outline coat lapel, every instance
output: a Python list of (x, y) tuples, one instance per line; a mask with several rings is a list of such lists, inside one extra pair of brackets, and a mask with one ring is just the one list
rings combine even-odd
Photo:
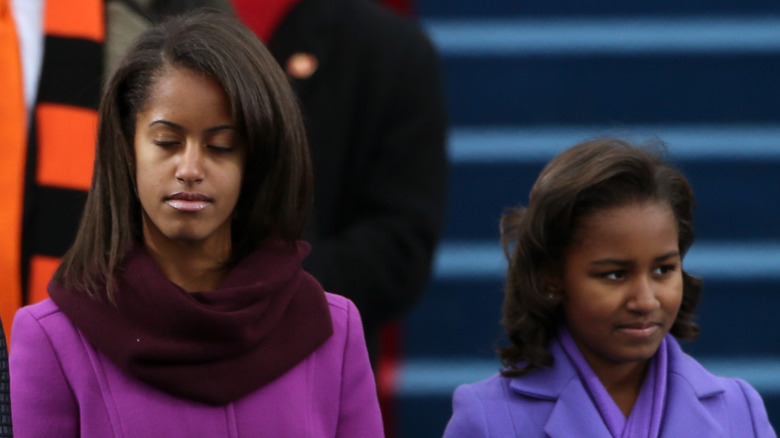
[(722, 429), (723, 418), (728, 418), (729, 413), (720, 395), (724, 393), (725, 387), (710, 373), (691, 357), (684, 353), (677, 342), (670, 338), (669, 359), (669, 372), (667, 398), (664, 421), (661, 431), (661, 436), (678, 436), (710, 438), (726, 437), (728, 432)]
[[(520, 378), (512, 379), (510, 386), (513, 390), (525, 396), (551, 401), (553, 405), (544, 426), (544, 432), (551, 438), (577, 437), (608, 438), (610, 434), (600, 414), (596, 409), (571, 363), (558, 342), (553, 341), (550, 346), (550, 350), (555, 360), (555, 365), (551, 368), (547, 368), (533, 371), (529, 378)], [(515, 436), (524, 436), (528, 431), (516, 429)]]
[(552, 438), (577, 437), (577, 436), (598, 438), (603, 437), (607, 438), (611, 436), (600, 414), (596, 409), (579, 379), (573, 379), (559, 396), (544, 428), (545, 433)]
[(666, 406), (665, 415), (661, 430), (661, 436), (682, 436), (694, 438), (698, 437), (707, 438), (726, 438), (726, 433), (718, 423), (710, 409), (704, 405), (703, 401), (698, 399), (690, 388), (686, 387), (682, 385), (676, 385), (675, 391), (670, 391)]
[[(718, 418), (726, 418), (729, 414), (720, 396), (726, 388), (697, 362), (682, 351), (675, 339), (669, 338), (669, 373), (666, 405), (660, 437), (677, 436), (711, 438), (726, 438), (727, 434), (719, 424)], [(512, 390), (525, 396), (549, 401), (553, 404), (543, 430), (550, 438), (559, 438), (579, 436), (599, 438), (611, 436), (603, 420), (577, 375), (575, 370), (558, 343), (554, 341), (549, 348), (555, 359), (555, 367), (534, 371), (531, 378), (515, 378), (509, 383)], [(522, 436), (528, 431), (516, 429), (515, 436)]]

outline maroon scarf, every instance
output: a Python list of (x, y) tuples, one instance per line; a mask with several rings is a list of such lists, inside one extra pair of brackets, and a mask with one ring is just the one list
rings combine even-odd
[(327, 300), (320, 284), (300, 267), (302, 260), (308, 253), (308, 244), (302, 242), (295, 248), (274, 239), (246, 257), (232, 269), (221, 286), (215, 291), (189, 293), (168, 280), (141, 245), (132, 248), (116, 278), (116, 306), (90, 298), (86, 293), (52, 282), (49, 286), (49, 295), (70, 320), (96, 348), (126, 373), (171, 395), (215, 405), (221, 405), (237, 400), (276, 379), (306, 358), (326, 341), (333, 332)]

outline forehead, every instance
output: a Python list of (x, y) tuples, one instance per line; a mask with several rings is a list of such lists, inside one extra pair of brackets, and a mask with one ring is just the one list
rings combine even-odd
[(148, 88), (147, 106), (162, 101), (169, 101), (169, 103), (184, 103), (201, 98), (217, 98), (221, 101), (230, 101), (221, 83), (212, 76), (189, 68), (166, 65), (155, 74)]
[(630, 247), (641, 248), (652, 248), (672, 246), (676, 246), (678, 241), (678, 230), (676, 220), (672, 208), (667, 203), (659, 202), (648, 202), (644, 203), (636, 203), (598, 210), (580, 219), (574, 237), (571, 250), (586, 248), (593, 250), (600, 250), (608, 247), (615, 249)]
[(147, 92), (146, 102), (135, 115), (136, 128), (139, 129), (143, 126), (149, 126), (153, 120), (165, 120), (190, 129), (200, 129), (211, 126), (220, 125), (235, 125), (230, 102), (221, 84), (210, 76), (187, 68), (168, 67), (163, 69), (149, 86)]

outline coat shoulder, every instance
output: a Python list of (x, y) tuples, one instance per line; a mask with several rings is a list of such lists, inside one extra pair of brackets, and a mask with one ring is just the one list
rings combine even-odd
[(508, 396), (508, 383), (510, 378), (506, 378), (497, 372), (493, 375), (485, 379), (473, 383), (463, 384), (457, 387), (454, 394), (457, 396), (470, 397), (484, 401), (501, 400), (505, 400)]
[(333, 331), (333, 335), (321, 348), (325, 347), (325, 350), (335, 352), (346, 351), (355, 354), (361, 355), (365, 350), (365, 340), (363, 334), (363, 327), (361, 317), (357, 308), (351, 300), (343, 296), (325, 292), (331, 316)]
[(334, 330), (336, 324), (339, 323), (346, 322), (353, 318), (360, 318), (359, 312), (353, 302), (349, 299), (343, 296), (325, 292), (326, 298), (332, 319), (334, 323)]
[(525, 437), (541, 436), (547, 418), (554, 403), (550, 401), (525, 395), (512, 388), (512, 381), (523, 377), (504, 377), (499, 372), (490, 377), (474, 383), (461, 385), (456, 389), (453, 398), (453, 413), (444, 434), (444, 438), (462, 438), (514, 436), (522, 431)]
[(24, 331), (33, 330), (42, 330), (50, 338), (54, 337), (58, 338), (71, 337), (78, 332), (68, 318), (50, 298), (48, 298), (40, 302), (30, 305), (22, 307), (17, 313), (14, 318), (14, 327), (13, 331), (15, 332), (17, 327)]
[[(695, 396), (701, 403), (702, 408), (708, 411), (713, 421), (720, 424), (723, 429), (746, 434), (742, 436), (769, 437), (777, 437), (768, 419), (768, 415), (760, 394), (748, 383), (742, 379), (715, 375), (696, 360), (682, 351), (675, 342), (670, 359), (670, 390), (677, 394), (674, 398), (687, 398), (690, 403), (691, 397)], [(754, 434), (747, 434), (751, 429)], [(682, 390), (683, 386), (689, 390)]]

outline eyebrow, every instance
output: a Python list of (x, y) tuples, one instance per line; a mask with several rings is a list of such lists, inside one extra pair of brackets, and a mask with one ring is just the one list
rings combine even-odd
[[(183, 131), (184, 129), (181, 125), (167, 120), (162, 119), (158, 119), (151, 122), (148, 126), (151, 127), (157, 124), (161, 124), (179, 130)], [(204, 130), (204, 132), (211, 133), (224, 130), (237, 130), (237, 128), (233, 126), (229, 125), (216, 125), (218, 126), (211, 127)]]
[[(627, 260), (623, 260), (612, 258), (606, 258), (591, 262), (590, 265), (596, 266), (607, 265), (629, 266), (634, 262)], [(671, 258), (678, 257), (680, 256), (680, 252), (676, 250), (657, 257), (653, 260), (657, 263), (662, 262)]]

